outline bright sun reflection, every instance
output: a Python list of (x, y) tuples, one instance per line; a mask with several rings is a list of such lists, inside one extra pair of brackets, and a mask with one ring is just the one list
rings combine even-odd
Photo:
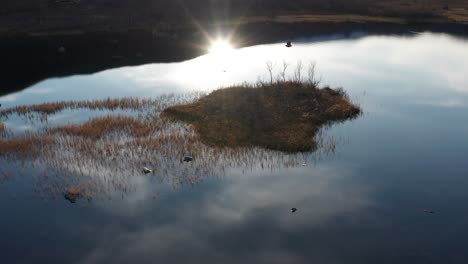
[(223, 54), (233, 50), (233, 46), (231, 44), (228, 40), (219, 39), (212, 42), (210, 47), (209, 50), (210, 53)]

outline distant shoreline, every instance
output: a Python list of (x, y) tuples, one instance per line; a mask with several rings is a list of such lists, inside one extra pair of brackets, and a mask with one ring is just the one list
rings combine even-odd
[(162, 21), (158, 23), (146, 23), (143, 21), (134, 25), (124, 25), (111, 23), (103, 25), (92, 25), (70, 24), (64, 23), (60, 25), (52, 24), (29, 24), (25, 25), (22, 21), (17, 23), (13, 22), (4, 22), (0, 28), (0, 38), (11, 37), (23, 37), (66, 36), (92, 34), (102, 32), (119, 34), (130, 31), (142, 31), (149, 32), (155, 35), (163, 35), (191, 30), (198, 30), (200, 26), (208, 28), (213, 27), (245, 27), (262, 23), (290, 24), (295, 23), (321, 24), (328, 23), (365, 23), (369, 24), (378, 23), (397, 24), (402, 25), (425, 24), (442, 25), (446, 24), (459, 25), (468, 25), (468, 8), (466, 9), (460, 9), (460, 14), (451, 16), (443, 17), (438, 16), (428, 17), (384, 16), (377, 16), (358, 14), (289, 14), (270, 16), (251, 16), (243, 18), (236, 18), (226, 21), (215, 23), (204, 21), (197, 21), (197, 23), (169, 23)]

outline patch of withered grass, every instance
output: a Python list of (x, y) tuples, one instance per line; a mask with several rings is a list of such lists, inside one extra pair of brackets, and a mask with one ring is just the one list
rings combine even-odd
[(14, 114), (24, 116), (36, 114), (40, 120), (46, 119), (48, 115), (55, 114), (66, 109), (74, 110), (77, 109), (104, 110), (109, 110), (113, 111), (118, 110), (132, 110), (139, 111), (150, 110), (161, 111), (167, 107), (176, 103), (190, 101), (193, 97), (197, 97), (199, 95), (194, 94), (184, 97), (185, 96), (167, 95), (163, 95), (153, 99), (144, 99), (129, 97), (113, 99), (109, 98), (100, 100), (66, 101), (51, 102), (31, 105), (21, 105), (10, 108), (0, 110), (0, 118), (7, 118)]
[(258, 146), (270, 149), (291, 152), (311, 151), (317, 146), (313, 137), (322, 125), (355, 117), (361, 112), (359, 107), (351, 103), (347, 96), (342, 89), (318, 88), (310, 83), (294, 81), (279, 81), (267, 84), (263, 83), (254, 86), (244, 85), (217, 90), (193, 103), (189, 104), (172, 106), (164, 110), (162, 114), (166, 118), (184, 121), (194, 125), (203, 142), (210, 145), (234, 147), (245, 146)]
[(0, 156), (5, 157), (12, 157), (16, 159), (23, 159), (37, 156), (43, 148), (54, 143), (54, 138), (48, 135), (38, 135), (36, 136), (17, 138), (6, 140), (0, 140)]
[(131, 136), (138, 137), (143, 137), (148, 136), (161, 128), (161, 124), (150, 122), (145, 123), (131, 116), (115, 115), (106, 115), (108, 116), (94, 118), (89, 121), (82, 124), (60, 126), (47, 129), (47, 131), (52, 134), (57, 133), (64, 134), (62, 135), (78, 136), (95, 140), (100, 139), (108, 135), (115, 133), (124, 133)]

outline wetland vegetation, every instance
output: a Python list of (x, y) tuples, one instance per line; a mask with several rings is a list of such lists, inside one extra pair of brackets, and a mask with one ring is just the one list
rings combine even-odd
[[(1, 110), (0, 159), (21, 168), (30, 169), (36, 172), (36, 193), (40, 198), (55, 197), (61, 193), (70, 203), (85, 197), (89, 202), (103, 196), (108, 198), (120, 193), (122, 197), (134, 189), (128, 177), (136, 176), (149, 177), (168, 183), (174, 188), (187, 185), (191, 186), (208, 177), (222, 175), (226, 169), (237, 167), (245, 169), (258, 168), (272, 170), (284, 167), (296, 166), (309, 162), (313, 151), (319, 149), (319, 155), (327, 155), (335, 151), (337, 141), (333, 138), (326, 138), (322, 132), (321, 126), (355, 117), (360, 113), (360, 108), (351, 103), (343, 89), (318, 88), (318, 82), (312, 78), (308, 81), (297, 79), (289, 81), (285, 79), (272, 82), (260, 82), (254, 85), (247, 84), (217, 90), (208, 95), (196, 93), (187, 95), (166, 95), (150, 99), (128, 98), (79, 101), (67, 101), (17, 106)], [(66, 110), (79, 114), (84, 110), (91, 110), (99, 114), (83, 122), (54, 124), (50, 118)], [(10, 128), (9, 121), (18, 119), (33, 125), (43, 125), (39, 129), (20, 132)], [(1, 180), (8, 179), (10, 172), (6, 169), (0, 169)], [(189, 162), (181, 162), (186, 155), (194, 158)], [(143, 168), (149, 168), (150, 173), (143, 172)]]

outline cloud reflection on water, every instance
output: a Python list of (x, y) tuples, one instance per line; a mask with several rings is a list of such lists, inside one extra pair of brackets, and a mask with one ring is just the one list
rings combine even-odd
[[(315, 167), (311, 170), (299, 168), (271, 174), (263, 171), (255, 171), (245, 176), (236, 171), (226, 177), (221, 183), (214, 181), (204, 184), (201, 191), (194, 190), (183, 196), (189, 196), (181, 200), (174, 197), (155, 201), (152, 207), (155, 211), (150, 219), (142, 219), (143, 223), (135, 230), (116, 224), (106, 228), (97, 239), (97, 244), (80, 263), (99, 263), (103, 262), (122, 263), (134, 262), (147, 263), (160, 259), (173, 263), (180, 263), (187, 261), (198, 263), (202, 261), (225, 263), (308, 263), (312, 260), (329, 259), (335, 256), (313, 249), (309, 251), (288, 249), (287, 243), (301, 247), (313, 246), (318, 240), (313, 234), (315, 230), (335, 218), (356, 216), (357, 212), (374, 206), (369, 198), (371, 191), (367, 186), (346, 182), (346, 177), (352, 177), (350, 168), (338, 168), (325, 165)], [(150, 210), (144, 206), (145, 202), (141, 201), (141, 207), (133, 203), (120, 205), (118, 211), (119, 216), (132, 218), (139, 215), (135, 208), (145, 211)], [(300, 208), (297, 214), (292, 214), (289, 209), (293, 206)], [(301, 242), (297, 241), (297, 234), (304, 236)], [(108, 211), (111, 215), (117, 212)], [(121, 214), (128, 211), (127, 215)]]

